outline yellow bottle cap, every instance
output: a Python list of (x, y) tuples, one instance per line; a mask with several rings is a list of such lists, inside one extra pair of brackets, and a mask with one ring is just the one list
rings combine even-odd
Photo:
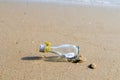
[(45, 52), (47, 52), (51, 50), (50, 46), (51, 48), (51, 43), (49, 42), (45, 42), (46, 47), (45, 48)]

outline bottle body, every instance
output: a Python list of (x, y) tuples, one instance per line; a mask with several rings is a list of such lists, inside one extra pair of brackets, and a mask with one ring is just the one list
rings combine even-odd
[(55, 46), (51, 46), (51, 50), (49, 52), (55, 53), (56, 54), (62, 57), (64, 57), (70, 59), (77, 57), (79, 54), (79, 48), (77, 46), (69, 44), (63, 44), (65, 45)]

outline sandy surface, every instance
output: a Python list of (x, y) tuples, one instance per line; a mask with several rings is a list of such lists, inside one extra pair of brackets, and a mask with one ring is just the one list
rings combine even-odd
[[(71, 6), (56, 5), (40, 4), (41, 3), (35, 4), (29, 4), (21, 3), (17, 4), (7, 3), (0, 3), (0, 59), (0, 80), (119, 80), (120, 78), (120, 9), (102, 8), (89, 7)], [(53, 59), (56, 59), (53, 54), (41, 53), (39, 51), (39, 45), (43, 43), (45, 41), (49, 41), (54, 45), (58, 45), (62, 44), (67, 43), (78, 45), (82, 48), (81, 49), (80, 54), (81, 54), (87, 58), (86, 62), (76, 64), (64, 61), (60, 62)], [(97, 64), (96, 69), (90, 69), (89, 70), (88, 65), (95, 62), (96, 66)], [(41, 58), (44, 54), (47, 58)]]

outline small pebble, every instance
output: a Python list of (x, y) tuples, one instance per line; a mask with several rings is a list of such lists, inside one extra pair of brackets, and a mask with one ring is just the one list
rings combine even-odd
[(15, 44), (18, 44), (18, 42), (15, 42)]
[(46, 58), (46, 56), (44, 55), (40, 56), (43, 58)]
[(80, 62), (84, 62), (88, 60), (83, 56), (80, 56), (79, 58)]
[(96, 68), (96, 64), (93, 63), (88, 66), (90, 69), (95, 69)]
[(32, 41), (32, 44), (36, 43), (34, 42), (36, 41)]

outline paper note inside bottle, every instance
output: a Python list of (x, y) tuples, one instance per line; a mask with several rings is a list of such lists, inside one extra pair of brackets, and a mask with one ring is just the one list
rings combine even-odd
[(63, 55), (67, 58), (73, 58), (75, 55), (75, 53), (68, 53)]

